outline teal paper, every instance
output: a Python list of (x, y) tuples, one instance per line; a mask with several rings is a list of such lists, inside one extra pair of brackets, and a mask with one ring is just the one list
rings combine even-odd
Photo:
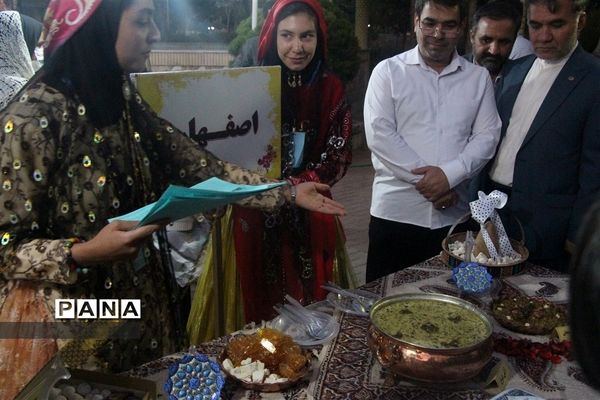
[(174, 221), (192, 215), (217, 208), (264, 191), (270, 190), (285, 184), (285, 182), (280, 182), (258, 185), (241, 185), (227, 182), (214, 177), (188, 188), (170, 185), (160, 198), (155, 202), (123, 215), (110, 219), (109, 223), (115, 220), (130, 221), (139, 221), (138, 227), (160, 220)]

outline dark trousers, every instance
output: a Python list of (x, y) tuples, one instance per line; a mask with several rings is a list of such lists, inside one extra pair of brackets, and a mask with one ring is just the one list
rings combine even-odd
[(371, 216), (369, 227), (369, 242), (366, 271), (366, 281), (369, 282), (402, 269), (406, 268), (439, 254), (441, 250), (441, 243), (446, 236), (450, 227), (434, 229), (387, 220)]

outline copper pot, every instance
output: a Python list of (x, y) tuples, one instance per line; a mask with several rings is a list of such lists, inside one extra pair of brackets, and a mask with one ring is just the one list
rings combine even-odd
[[(446, 295), (426, 293), (403, 294), (386, 297), (381, 299), (374, 304), (370, 312), (371, 324), (368, 331), (368, 344), (384, 368), (388, 368), (397, 375), (410, 379), (427, 382), (456, 382), (469, 379), (477, 375), (490, 359), (493, 351), (492, 334), (492, 324), (486, 315), (475, 306), (468, 302), (458, 298)], [(383, 332), (373, 321), (373, 316), (381, 309), (395, 302), (410, 300), (427, 300), (452, 303), (464, 308), (477, 315), (484, 323), (487, 330), (483, 339), (467, 347), (453, 348), (430, 348), (396, 338)]]

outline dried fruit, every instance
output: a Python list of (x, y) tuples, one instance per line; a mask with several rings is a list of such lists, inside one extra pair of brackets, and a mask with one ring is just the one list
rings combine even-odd
[(566, 341), (558, 342), (554, 341), (544, 342), (546, 343), (534, 342), (527, 339), (518, 339), (498, 334), (494, 334), (494, 350), (505, 355), (517, 358), (540, 359), (546, 360), (556, 364), (562, 363), (562, 358), (571, 359), (571, 341)]

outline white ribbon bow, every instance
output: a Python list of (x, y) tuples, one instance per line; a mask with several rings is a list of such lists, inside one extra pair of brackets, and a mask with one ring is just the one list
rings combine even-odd
[[(504, 207), (508, 201), (508, 197), (505, 193), (495, 190), (488, 195), (481, 191), (478, 192), (479, 199), (469, 203), (472, 216), (480, 225), (480, 229), (491, 258), (496, 259), (500, 256), (506, 256), (515, 257), (519, 255), (512, 247), (498, 213), (495, 209), (500, 209)], [(484, 225), (489, 218), (496, 229), (498, 237), (500, 249), (500, 255), (494, 245)]]

